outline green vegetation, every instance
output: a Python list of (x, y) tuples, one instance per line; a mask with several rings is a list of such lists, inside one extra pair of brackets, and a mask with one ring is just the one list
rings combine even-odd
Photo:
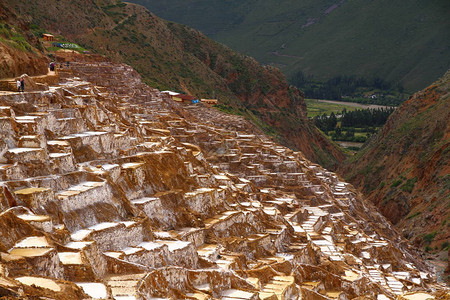
[(32, 23), (31, 25), (30, 23), (30, 28), (31, 32), (35, 37), (40, 38), (41, 38), (44, 33), (49, 33), (49, 32), (42, 28), (41, 28), (37, 25)]
[(408, 216), (407, 219), (411, 219), (421, 214), (420, 210), (419, 212), (417, 212)]
[(414, 187), (416, 182), (417, 182), (417, 177), (415, 177), (407, 180), (400, 188), (403, 192), (404, 191), (411, 193)]
[(221, 111), (226, 113), (236, 115), (241, 115), (242, 117), (242, 113), (241, 110), (240, 110), (235, 107), (228, 105), (222, 104), (218, 104), (213, 107), (215, 107)]
[(399, 186), (403, 181), (402, 179), (398, 179), (396, 180), (391, 184), (391, 188), (394, 188)]
[(384, 124), (389, 116), (394, 110), (393, 108), (385, 109), (356, 109), (352, 111), (347, 111), (345, 107), (337, 116), (333, 111), (329, 116), (327, 114), (317, 115), (313, 118), (314, 124), (334, 141), (364, 142)]
[(317, 99), (330, 99), (342, 101), (354, 102), (364, 104), (373, 104), (393, 106), (398, 106), (410, 96), (404, 92), (404, 88), (398, 84), (395, 86), (378, 77), (367, 79), (362, 77), (350, 76), (337, 76), (326, 81), (327, 82), (313, 81), (312, 76), (306, 77), (301, 70), (291, 78), (291, 83), (298, 87), (304, 92), (306, 97)]
[(242, 116), (250, 120), (254, 124), (265, 132), (267, 135), (275, 137), (278, 139), (281, 139), (281, 135), (277, 132), (275, 128), (262, 120), (259, 112), (255, 110), (250, 110), (240, 107), (230, 105), (222, 104), (218, 104), (214, 106), (214, 107), (225, 113)]
[(447, 240), (446, 242), (442, 243), (441, 246), (441, 250), (446, 251), (448, 251), (450, 244)]
[(437, 233), (435, 230), (434, 232), (424, 235), (423, 238), (424, 242), (429, 245), (430, 244), (432, 243), (434, 239), (437, 234)]
[(320, 102), (319, 100), (315, 99), (305, 99), (305, 102), (307, 106), (308, 117), (312, 118), (316, 116), (320, 116), (324, 114), (329, 115), (332, 113), (337, 114), (341, 112), (344, 108), (348, 111), (352, 111), (357, 109), (356, 107), (349, 105), (348, 105), (344, 102), (341, 103), (343, 104), (338, 104), (326, 102)]
[(280, 67), (289, 78), (293, 78), (301, 71), (315, 82), (324, 82), (337, 76), (353, 76), (373, 79), (379, 77), (395, 86), (401, 83), (409, 93), (423, 88), (444, 74), (449, 67), (449, 50), (450, 45), (448, 16), (450, 12), (450, 2), (443, 0), (422, 1), (418, 0), (396, 1), (369, 1), (359, 0), (342, 2), (325, 0), (285, 1), (269, 0), (232, 0), (228, 1), (214, 0), (194, 0), (190, 1), (178, 0), (167, 1), (153, 0), (131, 0), (145, 6), (160, 17), (199, 29), (210, 37), (252, 57), (263, 63)]
[(342, 115), (341, 120), (341, 125), (344, 127), (358, 127), (381, 126), (385, 124), (389, 116), (394, 110), (394, 108), (382, 108), (378, 109), (369, 109), (357, 110), (348, 112), (344, 109), (341, 114)]
[(26, 52), (35, 52), (35, 51), (18, 29), (14, 27), (4, 23), (0, 23), (0, 41), (5, 43), (21, 51)]

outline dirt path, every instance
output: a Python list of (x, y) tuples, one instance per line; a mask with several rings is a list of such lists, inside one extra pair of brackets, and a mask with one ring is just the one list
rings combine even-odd
[(352, 102), (337, 101), (329, 100), (317, 100), (318, 102), (329, 103), (334, 104), (343, 105), (360, 108), (368, 108), (372, 109), (385, 108), (391, 108), (391, 106), (378, 105), (372, 104), (363, 104)]

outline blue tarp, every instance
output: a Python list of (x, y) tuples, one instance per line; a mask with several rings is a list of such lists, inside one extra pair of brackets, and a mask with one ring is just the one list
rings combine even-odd
[(51, 44), (55, 47), (63, 48), (68, 49), (77, 48), (79, 47), (75, 44), (69, 43), (61, 43), (55, 42)]

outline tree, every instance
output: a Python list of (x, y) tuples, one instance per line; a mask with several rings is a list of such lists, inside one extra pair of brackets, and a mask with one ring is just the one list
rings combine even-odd
[(329, 130), (334, 130), (337, 124), (337, 118), (333, 111), (328, 119), (329, 123), (328, 121), (329, 127), (328, 125)]

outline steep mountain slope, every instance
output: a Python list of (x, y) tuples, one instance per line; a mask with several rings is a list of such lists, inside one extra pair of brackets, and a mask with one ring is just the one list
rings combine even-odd
[(327, 141), (306, 119), (306, 111), (301, 92), (294, 88), (290, 88), (282, 74), (275, 68), (261, 66), (254, 60), (239, 54), (207, 38), (199, 32), (182, 25), (167, 22), (158, 18), (141, 6), (111, 0), (76, 2), (67, 0), (42, 2), (37, 0), (17, 1), (2, 0), (2, 4), (20, 15), (29, 17), (30, 22), (58, 34), (62, 34), (88, 48), (110, 57), (115, 60), (125, 62), (133, 66), (143, 76), (145, 81), (152, 86), (163, 89), (174, 89), (202, 97), (218, 97), (228, 110), (247, 116), (286, 145), (302, 150), (310, 159), (329, 167), (344, 158), (341, 152)]
[(449, 93), (450, 81), (450, 71), (438, 81), (422, 91), (415, 94), (392, 114), (384, 127), (357, 156), (352, 159), (342, 170), (348, 180), (363, 190), (368, 197), (381, 211), (389, 219), (403, 231), (404, 236), (412, 240), (415, 244), (424, 246), (428, 250), (439, 251), (448, 249), (450, 213), (450, 97)]
[(32, 75), (45, 74), (47, 70), (47, 61), (38, 51), (34, 52), (23, 48), (21, 44), (8, 42), (10, 40), (3, 40), (0, 36), (0, 78), (11, 78), (25, 74)]
[(166, 1), (156, 0), (131, 0), (147, 7), (160, 17), (185, 24), (201, 30), (210, 37), (252, 57), (265, 64), (272, 64), (281, 68), (284, 73), (290, 77), (300, 70), (319, 79), (328, 79), (337, 75), (355, 75), (367, 77), (377, 76), (394, 83), (402, 83), (409, 91), (416, 91), (425, 87), (439, 77), (449, 68), (450, 58), (450, 42), (448, 38), (450, 3), (444, 0), (421, 1), (417, 0), (397, 1), (382, 0), (378, 1), (313, 0), (299, 1), (286, 0), (282, 1), (272, 0), (214, 1), (200, 0), (187, 1), (179, 0)]

